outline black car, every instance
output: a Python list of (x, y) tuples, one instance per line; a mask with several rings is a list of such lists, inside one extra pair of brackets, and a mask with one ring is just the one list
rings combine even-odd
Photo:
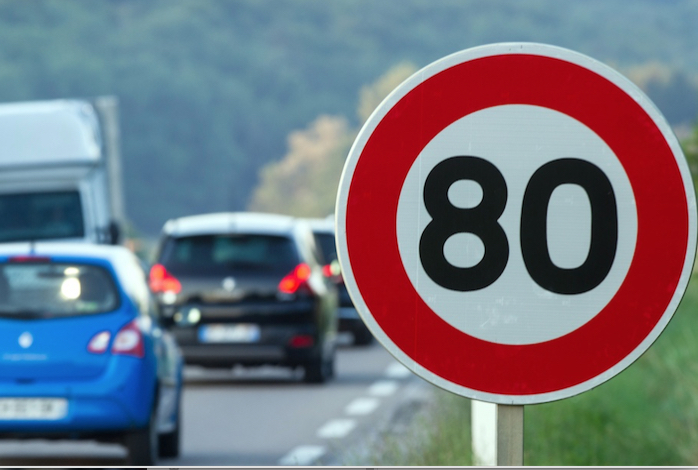
[(150, 272), (150, 288), (157, 296), (163, 316), (182, 349), (186, 363), (210, 367), (278, 365), (304, 369), (305, 382), (323, 382), (333, 375), (338, 324), (337, 313), (337, 288), (322, 272), (321, 256), (308, 223), (286, 216), (250, 213), (213, 213), (168, 220), (163, 229), (155, 263)]
[(322, 253), (325, 264), (324, 271), (326, 276), (335, 282), (339, 290), (339, 331), (352, 333), (354, 344), (365, 345), (372, 343), (373, 336), (359, 315), (348, 292), (341, 275), (336, 248), (334, 225), (334, 217), (331, 216), (325, 219), (312, 219), (308, 220), (318, 245)]

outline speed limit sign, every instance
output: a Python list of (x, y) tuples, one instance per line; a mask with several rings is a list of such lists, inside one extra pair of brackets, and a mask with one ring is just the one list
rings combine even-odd
[(584, 55), (553, 46), (526, 43), (489, 45), (459, 52), (426, 66), (395, 89), (366, 122), (351, 149), (340, 184), (336, 212), (338, 253), (347, 287), (361, 316), (375, 337), (399, 360), (418, 375), (447, 390), (475, 399), (503, 404), (532, 404), (560, 399), (586, 391), (616, 375), (640, 356), (664, 329), (679, 304), (691, 274), (696, 247), (696, 203), (690, 173), (679, 144), (662, 115), (637, 87), (612, 69)]

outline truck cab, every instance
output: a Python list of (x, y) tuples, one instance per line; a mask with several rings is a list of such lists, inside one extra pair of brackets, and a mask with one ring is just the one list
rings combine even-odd
[(113, 161), (111, 165), (107, 158), (117, 158), (119, 154), (108, 156), (103, 143), (99, 114), (94, 104), (85, 100), (53, 100), (0, 104), (0, 243), (20, 241), (58, 240), (97, 243), (115, 243), (118, 238), (117, 214), (114, 209), (114, 199), (121, 196), (120, 188), (113, 176)]

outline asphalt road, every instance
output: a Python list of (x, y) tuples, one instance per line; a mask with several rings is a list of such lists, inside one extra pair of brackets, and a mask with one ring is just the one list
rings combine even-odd
[[(340, 465), (348, 454), (353, 454), (353, 465), (358, 465), (364, 440), (389, 426), (404, 409), (413, 409), (415, 403), (427, 400), (430, 386), (403, 367), (378, 344), (365, 347), (341, 346), (338, 352), (335, 379), (323, 385), (304, 384), (299, 374), (280, 368), (210, 370), (188, 367), (185, 372), (185, 387), (183, 399), (183, 421), (182, 452), (178, 459), (162, 459), (157, 465), (170, 467), (187, 466), (262, 466), (285, 465)], [(124, 466), (125, 451), (120, 445), (83, 442), (52, 442), (36, 440), (32, 441), (0, 441), (0, 466)]]

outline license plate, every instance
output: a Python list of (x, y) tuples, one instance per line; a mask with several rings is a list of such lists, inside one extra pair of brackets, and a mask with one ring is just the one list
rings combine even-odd
[(56, 398), (0, 398), (0, 420), (57, 420), (66, 416), (68, 407), (68, 403), (66, 399)]
[(238, 324), (234, 325), (220, 324), (213, 324), (209, 325), (205, 325), (199, 328), (199, 341), (206, 343), (248, 343), (260, 341), (260, 329), (258, 325), (252, 324)]

